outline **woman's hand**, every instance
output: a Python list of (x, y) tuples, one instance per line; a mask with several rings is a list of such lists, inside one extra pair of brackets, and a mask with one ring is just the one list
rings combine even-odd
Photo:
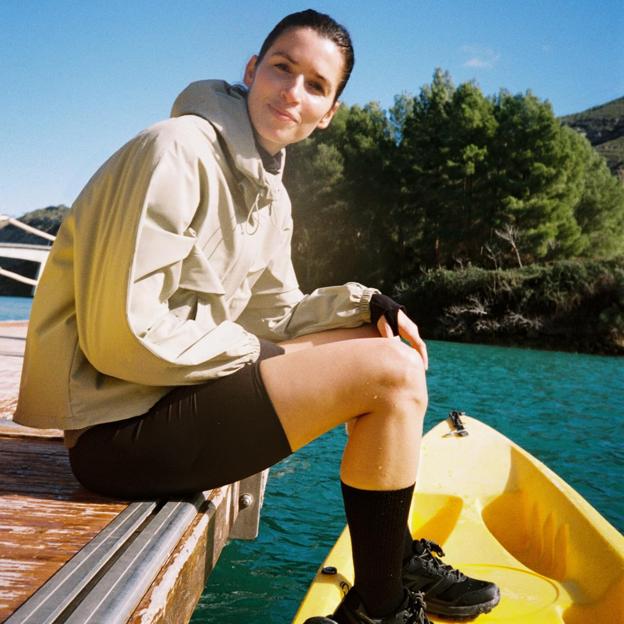
[[(400, 309), (398, 315), (399, 336), (404, 339), (407, 343), (419, 353), (423, 360), (425, 370), (428, 370), (428, 357), (426, 345), (420, 336), (417, 325)], [(381, 336), (391, 338), (395, 337), (387, 320), (382, 315), (377, 322), (377, 328)]]

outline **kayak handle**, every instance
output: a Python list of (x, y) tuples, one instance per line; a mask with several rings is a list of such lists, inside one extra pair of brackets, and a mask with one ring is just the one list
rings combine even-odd
[(456, 436), (463, 437), (469, 435), (469, 433), (466, 429), (461, 419), (461, 418), (466, 416), (465, 412), (453, 410), (449, 414), (446, 420), (448, 425), (449, 425), (450, 431), (447, 435), (450, 436)]

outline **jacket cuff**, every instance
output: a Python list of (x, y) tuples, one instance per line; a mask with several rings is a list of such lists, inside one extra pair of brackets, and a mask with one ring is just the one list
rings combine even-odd
[(370, 303), (371, 299), (374, 294), (380, 294), (380, 290), (373, 288), (368, 288), (364, 287), (360, 300), (358, 304), (358, 313), (361, 314), (362, 318), (364, 322), (370, 323), (371, 319), (370, 314)]

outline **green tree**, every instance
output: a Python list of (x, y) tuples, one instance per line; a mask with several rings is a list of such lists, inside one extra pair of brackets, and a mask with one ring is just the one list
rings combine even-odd
[(455, 90), (449, 106), (448, 127), (448, 151), (446, 165), (448, 173), (448, 185), (446, 189), (447, 208), (439, 217), (440, 230), (438, 236), (442, 242), (440, 252), (440, 264), (450, 265), (456, 262), (478, 262), (483, 244), (491, 235), (491, 216), (493, 211), (489, 162), (489, 155), (493, 138), (497, 129), (497, 122), (494, 115), (492, 102), (486, 98), (474, 83), (464, 83)]
[(402, 168), (406, 203), (419, 235), (409, 237), (420, 261), (428, 266), (451, 266), (457, 263), (478, 261), (483, 241), (491, 234), (490, 217), (493, 202), (488, 164), (490, 146), (497, 127), (492, 102), (485, 98), (475, 83), (466, 83), (455, 88), (448, 73), (438, 69), (434, 74), (432, 84), (424, 87), (414, 104), (412, 114), (407, 117), (400, 151), (405, 164)]
[(581, 256), (595, 258), (611, 258), (624, 252), (624, 187), (610, 171), (604, 158), (594, 149), (586, 138), (567, 126), (562, 126), (562, 135), (568, 145), (569, 155), (567, 162), (567, 183), (574, 193), (574, 217), (582, 233), (578, 251)]
[(478, 266), (504, 268), (579, 256), (610, 258), (624, 251), (624, 190), (586, 140), (555, 119), (550, 104), (529, 93), (513, 95), (504, 90), (494, 97), (485, 97), (475, 82), (454, 86), (449, 74), (437, 68), (429, 85), (423, 86), (418, 96), (398, 95), (392, 108), (384, 112), (377, 103), (341, 108), (329, 128), (290, 148), (285, 179), (293, 201), (295, 221), (294, 253), (296, 267), (304, 288), (354, 279), (386, 289), (428, 267)]
[(426, 84), (414, 101), (412, 112), (406, 118), (399, 151), (401, 156), (401, 183), (403, 199), (402, 214), (404, 224), (411, 220), (414, 234), (404, 237), (404, 243), (418, 263), (430, 266), (439, 264), (443, 261), (440, 235), (443, 216), (449, 208), (449, 197), (450, 179), (447, 165), (450, 146), (449, 125), (450, 105), (455, 88), (448, 73), (437, 68), (430, 86)]
[(294, 265), (303, 290), (307, 290), (334, 283), (341, 279), (336, 270), (339, 265), (340, 248), (340, 237), (336, 235), (336, 229), (340, 230), (347, 211), (344, 202), (344, 162), (338, 146), (343, 140), (348, 110), (340, 108), (328, 129), (316, 132), (312, 137), (289, 147), (287, 153), (284, 182), (289, 192), (293, 207), (294, 232), (292, 249)]
[(494, 232), (512, 228), (518, 232), (516, 244), (522, 257), (529, 263), (550, 258), (569, 256), (579, 249), (580, 229), (574, 218), (573, 201), (574, 192), (566, 183), (565, 167), (568, 154), (559, 123), (554, 116), (549, 103), (541, 101), (529, 92), (523, 95), (512, 95), (503, 90), (495, 100), (495, 114), (498, 124), (492, 147), (491, 172), (496, 205), (492, 220)]
[(345, 191), (345, 203), (348, 207), (349, 217), (346, 239), (350, 244), (347, 255), (349, 260), (344, 266), (357, 279), (383, 287), (385, 281), (393, 279), (392, 269), (395, 265), (395, 244), (396, 240), (394, 207), (397, 201), (396, 176), (392, 166), (395, 159), (396, 146), (393, 129), (387, 116), (377, 103), (371, 103), (364, 107), (352, 106), (346, 121), (346, 130), (341, 148), (344, 161)]

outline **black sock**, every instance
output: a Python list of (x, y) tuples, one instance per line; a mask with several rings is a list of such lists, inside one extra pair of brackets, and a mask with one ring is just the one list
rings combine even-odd
[(413, 546), (413, 538), (410, 530), (408, 526), (406, 525), (405, 529), (403, 551), (403, 563), (406, 563), (412, 557), (414, 553)]
[(414, 486), (392, 491), (373, 491), (357, 489), (342, 483), (342, 489), (346, 516), (351, 536), (355, 575), (355, 589), (362, 600), (368, 614), (373, 617), (382, 617), (391, 613), (399, 606), (404, 597), (404, 590), (402, 580), (402, 569), (406, 524)]

